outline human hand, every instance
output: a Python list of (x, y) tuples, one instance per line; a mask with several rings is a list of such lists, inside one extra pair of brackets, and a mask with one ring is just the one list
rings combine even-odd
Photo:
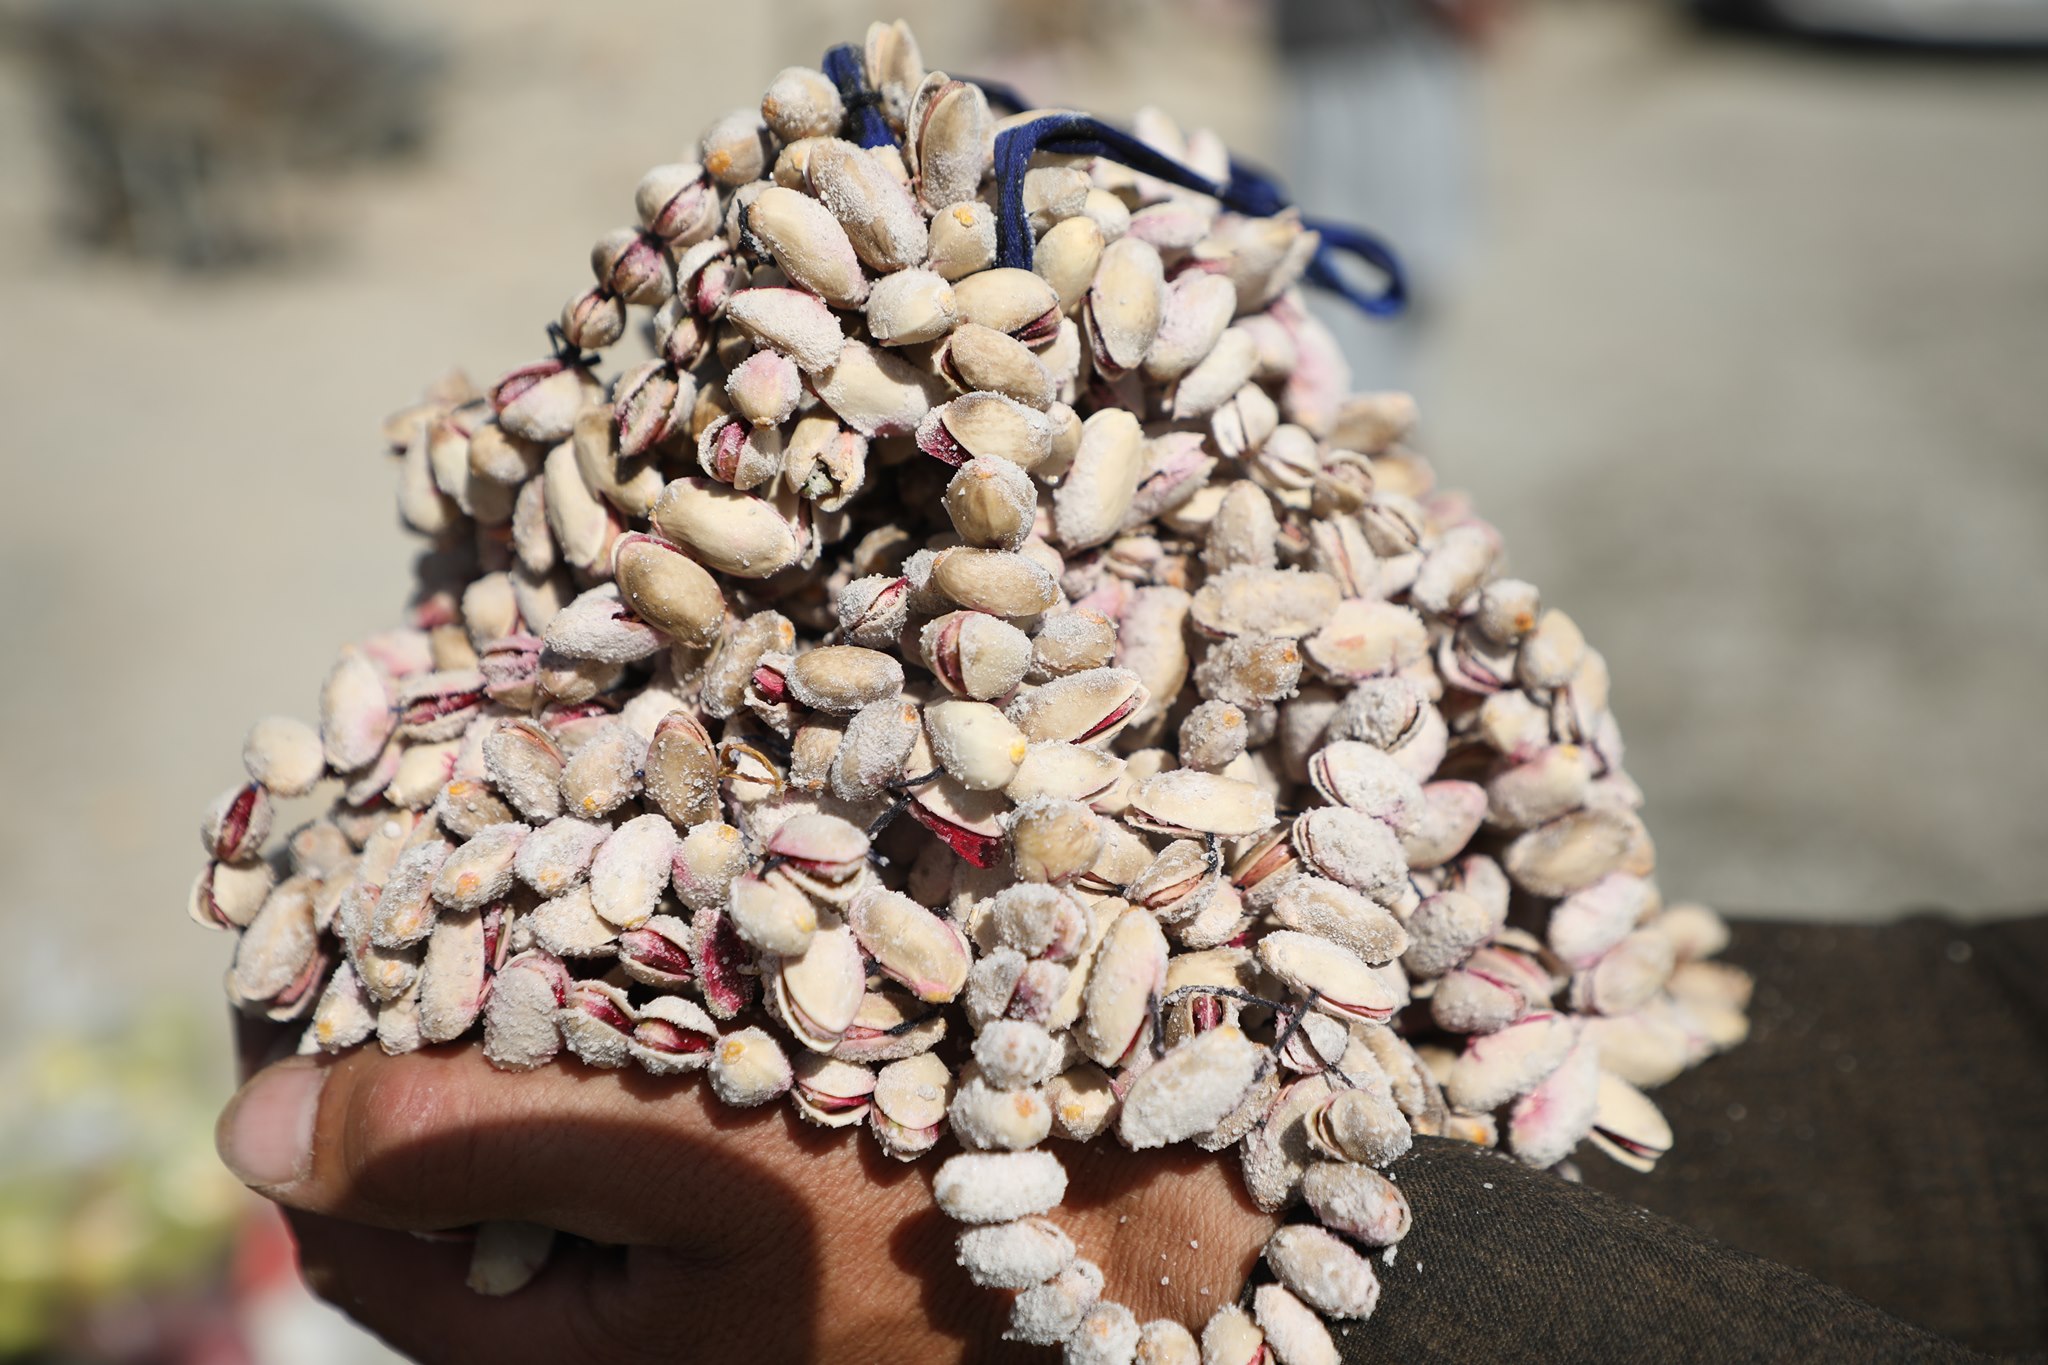
[[(701, 1084), (589, 1069), (569, 1059), (527, 1075), (495, 1071), (474, 1047), (446, 1047), (394, 1058), (367, 1048), (337, 1059), (294, 1057), (270, 1065), (244, 1086), (221, 1117), (221, 1155), (241, 1179), (288, 1210), (308, 1284), (400, 1350), (425, 1361), (655, 1362), (711, 1356), (741, 1360), (925, 1361), (1043, 1359), (1042, 1349), (1000, 1342), (1009, 1296), (975, 1288), (954, 1261), (955, 1226), (937, 1210), (929, 1190), (939, 1155), (908, 1165), (887, 1158), (862, 1136), (807, 1127), (782, 1103), (746, 1112), (722, 1107)], [(1274, 1223), (1250, 1205), (1225, 1159), (1189, 1149), (1133, 1154), (1107, 1142), (1056, 1145), (1070, 1184), (1056, 1219), (1105, 1271), (1108, 1293), (1144, 1319), (1167, 1315), (1195, 1327), (1236, 1295)], [(407, 1235), (441, 1232), (491, 1220), (531, 1221), (571, 1234), (533, 1283), (508, 1298), (483, 1298), (465, 1288), (468, 1246)]]

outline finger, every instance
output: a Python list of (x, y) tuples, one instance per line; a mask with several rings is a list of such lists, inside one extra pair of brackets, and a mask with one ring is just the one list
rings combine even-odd
[(298, 1040), (298, 1031), (293, 1026), (276, 1023), (264, 1017), (233, 1010), (230, 1014), (230, 1023), (237, 1059), (237, 1081), (245, 1081), (264, 1067), (293, 1054)]
[(295, 1212), (289, 1215), (303, 1279), (311, 1290), (411, 1359), (452, 1361), (489, 1360), (504, 1365), (528, 1360), (556, 1365), (583, 1357), (576, 1348), (589, 1316), (592, 1280), (609, 1273), (595, 1263), (599, 1254), (583, 1244), (558, 1242), (547, 1264), (532, 1281), (510, 1296), (485, 1298), (466, 1287), (471, 1247), (466, 1241), (425, 1242), (406, 1233), (363, 1226), (317, 1215)]
[(624, 1244), (675, 1243), (742, 1232), (773, 1234), (761, 1225), (788, 1201), (762, 1197), (773, 1186), (811, 1185), (842, 1164), (853, 1178), (839, 1181), (869, 1199), (902, 1197), (900, 1186), (867, 1189), (848, 1146), (799, 1131), (786, 1114), (730, 1111), (712, 1103), (701, 1085), (562, 1063), (529, 1073), (499, 1073), (472, 1047), (389, 1057), (365, 1048), (336, 1061), (295, 1057), (261, 1072), (231, 1102), (217, 1130), (223, 1159), (246, 1183), (286, 1206), (389, 1228), (430, 1231), (499, 1218), (536, 1222), (599, 1241)]

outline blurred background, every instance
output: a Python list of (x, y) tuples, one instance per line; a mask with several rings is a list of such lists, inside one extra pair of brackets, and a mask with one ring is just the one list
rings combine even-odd
[[(1715, 20), (1653, 0), (924, 0), (904, 5), (930, 64), (1117, 118), (1153, 102), (1286, 173), (1304, 206), (1383, 229), (1416, 267), (1418, 306), (1393, 328), (1339, 319), (1361, 388), (1411, 387), (1423, 401), (1422, 446), (1507, 534), (1515, 570), (1572, 613), (1606, 655), (1669, 891), (1748, 915), (1871, 920), (1930, 905), (1977, 917), (2038, 905), (2048, 884), (2048, 749), (2040, 722), (2048, 692), (2048, 79), (2009, 45), (2048, 40), (2037, 0), (1796, 0), (1716, 7)], [(0, 13), (0, 410), (12, 413), (0, 521), (5, 606), (0, 731), (0, 1356), (57, 1360), (371, 1361), (378, 1351), (292, 1291), (284, 1246), (211, 1160), (210, 1119), (229, 1088), (218, 981), (229, 947), (183, 917), (201, 805), (236, 777), (245, 725), (271, 711), (308, 716), (336, 645), (387, 623), (405, 596), (410, 548), (396, 526), (377, 424), (453, 363), (484, 381), (527, 359), (645, 166), (690, 155), (702, 127), (877, 16), (844, 0), (586, 0), (572, 7), (535, 0), (13, 0)]]

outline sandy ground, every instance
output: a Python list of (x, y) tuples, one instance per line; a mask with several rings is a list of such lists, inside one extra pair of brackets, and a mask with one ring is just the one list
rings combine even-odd
[[(1644, 9), (1584, 4), (1538, 10), (1505, 35), (1479, 93), (1484, 149), (1479, 242), (1420, 341), (1427, 448), (1507, 534), (1515, 567), (1575, 616), (1611, 661), (1634, 774), (1648, 793), (1668, 891), (1747, 911), (1861, 918), (1934, 903), (1977, 914), (2038, 903), (2048, 882), (2048, 753), (2035, 722), (2048, 664), (2048, 391), (2040, 372), (2048, 347), (2048, 88), (2035, 69), (1856, 59), (1705, 40)], [(203, 282), (67, 253), (50, 235), (50, 169), (18, 71), (0, 79), (0, 409), (10, 417), (0, 524), (6, 668), (0, 686), (1, 1016), (76, 1027), (120, 992), (164, 989), (210, 1000), (227, 948), (183, 919), (199, 807), (237, 775), (242, 730), (267, 711), (307, 715), (336, 644), (384, 624), (405, 592), (407, 544), (394, 525), (376, 424), (451, 361), (484, 378), (533, 357), (595, 234), (627, 216), (630, 185), (786, 61), (815, 60), (816, 33), (854, 31), (836, 4), (788, 5), (772, 39), (733, 34), (688, 51), (677, 6), (604, 0), (569, 8), (527, 1), (452, 6), (435, 18), (452, 54), (432, 158), (322, 187), (336, 250), (292, 267)], [(1252, 152), (1271, 152), (1271, 73), (1255, 59), (1224, 80), (1231, 47), (1161, 24), (1137, 67), (1031, 65), (1015, 73), (1119, 115), (1148, 97), (1187, 107), (1217, 97), (1219, 127)], [(927, 52), (979, 51), (993, 31), (954, 15), (923, 29)]]

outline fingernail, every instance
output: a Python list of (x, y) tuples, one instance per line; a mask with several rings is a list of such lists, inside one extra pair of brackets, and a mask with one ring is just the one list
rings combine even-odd
[(294, 1059), (265, 1069), (240, 1092), (220, 1121), (217, 1136), (219, 1154), (232, 1173), (246, 1184), (259, 1189), (286, 1185), (306, 1177), (310, 1172), (314, 1129), (326, 1069), (310, 1059)]

